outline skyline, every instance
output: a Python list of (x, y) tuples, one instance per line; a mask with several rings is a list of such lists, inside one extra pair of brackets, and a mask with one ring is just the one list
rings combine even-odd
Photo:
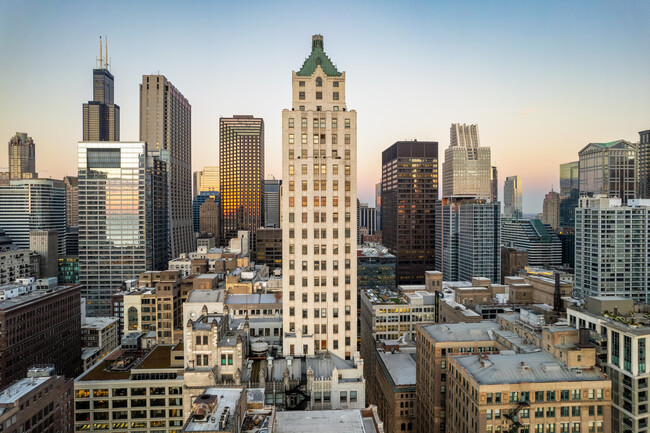
[[(92, 76), (100, 35), (107, 35), (115, 86), (115, 103), (121, 107), (121, 140), (137, 141), (139, 126), (139, 85), (142, 75), (159, 72), (167, 77), (192, 104), (192, 172), (218, 162), (219, 118), (246, 113), (265, 119), (266, 173), (281, 178), (281, 109), (290, 107), (291, 70), (298, 70), (309, 49), (311, 34), (323, 34), (326, 54), (348, 75), (348, 107), (358, 111), (358, 145), (365, 162), (358, 164), (360, 200), (374, 204), (374, 185), (380, 180), (381, 152), (400, 139), (438, 140), (440, 156), (449, 145), (449, 128), (452, 123), (479, 124), (482, 145), (492, 148), (492, 162), (499, 170), (499, 199), (503, 202), (503, 180), (512, 174), (521, 176), (525, 213), (541, 212), (544, 195), (552, 188), (559, 192), (559, 164), (578, 160), (578, 151), (590, 142), (606, 142), (621, 139), (638, 142), (638, 132), (650, 128), (650, 109), (641, 96), (650, 92), (650, 58), (639, 56), (649, 48), (650, 30), (645, 24), (650, 16), (650, 4), (643, 2), (593, 2), (525, 4), (463, 2), (440, 5), (418, 2), (395, 5), (388, 3), (330, 3), (326, 8), (298, 3), (233, 5), (199, 2), (188, 5), (162, 2), (166, 7), (151, 8), (152, 2), (126, 3), (105, 10), (100, 3), (69, 2), (63, 5), (40, 2), (0, 3), (0, 57), (13, 60), (15, 67), (5, 70), (0, 85), (0, 139), (7, 141), (18, 131), (27, 133), (36, 143), (36, 170), (41, 176), (59, 178), (76, 173), (76, 145), (82, 138), (82, 104), (92, 97)], [(172, 18), (183, 20), (183, 31), (192, 23), (190, 32), (160, 31), (159, 23), (173, 23)], [(7, 167), (6, 153), (0, 151), (0, 167)], [(100, 10), (103, 22), (92, 20)], [(31, 24), (30, 32), (23, 31), (25, 23)]]

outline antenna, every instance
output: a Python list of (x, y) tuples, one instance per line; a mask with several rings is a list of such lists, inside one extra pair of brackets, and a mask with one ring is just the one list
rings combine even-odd
[(105, 44), (106, 48), (105, 67), (106, 68), (103, 68), (108, 70), (108, 51), (107, 42), (108, 38), (106, 35)]
[(103, 61), (102, 50), (102, 38), (100, 35), (99, 47), (100, 49), (99, 54), (100, 52), (99, 63), (99, 68), (101, 69)]

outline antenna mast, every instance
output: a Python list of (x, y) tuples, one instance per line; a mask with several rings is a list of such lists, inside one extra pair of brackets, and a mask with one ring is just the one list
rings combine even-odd
[(109, 63), (108, 62), (108, 51), (107, 42), (108, 38), (106, 35), (105, 44), (105, 50), (106, 54), (105, 61), (105, 67), (104, 69), (108, 70)]
[(99, 65), (100, 70), (102, 67), (103, 60), (102, 49), (102, 37), (100, 36), (99, 46), (100, 50)]

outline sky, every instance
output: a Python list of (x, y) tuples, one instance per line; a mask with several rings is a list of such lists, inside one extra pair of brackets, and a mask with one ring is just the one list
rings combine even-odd
[[(382, 151), (398, 140), (411, 139), (439, 141), (440, 169), (451, 123), (479, 124), (481, 144), (492, 148), (492, 164), (498, 166), (501, 198), (505, 176), (519, 175), (522, 181), (524, 213), (540, 213), (545, 192), (559, 188), (559, 164), (579, 159), (577, 153), (588, 143), (623, 139), (638, 142), (638, 132), (650, 128), (650, 5), (648, 1), (416, 1), (235, 1), (65, 1), (0, 0), (0, 142), (7, 142), (18, 131), (28, 133), (36, 142), (36, 164), (40, 177), (76, 176), (76, 144), (82, 137), (82, 104), (92, 98), (92, 71), (96, 63), (100, 35), (106, 35), (115, 83), (115, 102), (121, 107), (121, 141), (139, 140), (139, 86), (142, 74), (163, 73), (192, 103), (192, 170), (218, 163), (218, 118), (247, 113), (265, 119), (266, 173), (281, 177), (281, 111), (291, 106), (291, 70), (298, 70), (310, 51), (312, 34), (323, 34), (326, 53), (346, 75), (346, 106), (358, 112), (358, 188), (360, 201), (374, 203), (374, 185), (380, 181)], [(7, 167), (7, 152), (0, 152), (0, 167)]]

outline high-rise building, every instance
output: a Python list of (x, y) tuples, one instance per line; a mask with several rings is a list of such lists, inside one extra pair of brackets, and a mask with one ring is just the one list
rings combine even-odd
[(575, 280), (574, 285), (577, 295), (582, 297), (595, 296), (619, 296), (631, 298), (638, 302), (645, 303), (650, 302), (650, 277), (648, 265), (650, 261), (650, 252), (647, 247), (650, 240), (650, 235), (647, 229), (650, 225), (650, 200), (629, 200), (626, 206), (621, 206), (621, 198), (611, 198), (600, 195), (593, 198), (581, 197), (576, 213), (575, 240)]
[(382, 186), (381, 182), (380, 182), (375, 185), (375, 203), (377, 223), (376, 225), (377, 230), (381, 231), (382, 229), (382, 225), (381, 220), (382, 222), (381, 211), (381, 201), (382, 203), (381, 196)]
[(396, 272), (396, 285), (423, 284), (425, 271), (433, 269), (435, 252), (435, 202), (438, 196), (438, 142), (400, 141), (382, 152), (382, 193), (383, 243), (397, 259)]
[(58, 254), (66, 254), (66, 222), (65, 187), (62, 181), (47, 179), (24, 179), (22, 180), (11, 180), (9, 186), (0, 187), (0, 229), (4, 230), (18, 248), (27, 249), (30, 245), (30, 232), (34, 230), (56, 230), (58, 234)]
[(25, 133), (18, 132), (9, 140), (8, 150), (9, 180), (32, 179), (39, 177), (35, 171), (35, 145), (33, 139)]
[(366, 203), (358, 203), (358, 220), (357, 229), (358, 235), (357, 243), (359, 244), (363, 243), (362, 238), (363, 235), (372, 235), (376, 233), (377, 227), (377, 211), (375, 207), (371, 207)]
[(445, 197), (440, 201), (436, 202), (435, 219), (436, 224), (435, 233), (435, 269), (442, 271), (444, 281), (471, 281), (473, 277), (480, 277), (489, 278), (492, 283), (500, 283), (501, 254), (500, 247), (500, 205), (497, 201), (493, 203), (483, 199)]
[(491, 162), (491, 151), (489, 147), (480, 146), (478, 125), (452, 124), (450, 130), (450, 145), (445, 151), (445, 160), (443, 164), (443, 197), (461, 197), (465, 196), (490, 200), (492, 195), (491, 186), (492, 169)]
[(58, 234), (57, 230), (35, 230), (30, 232), (30, 250), (40, 255), (40, 277), (43, 278), (58, 277)]
[(255, 259), (256, 264), (265, 264), (272, 268), (282, 268), (282, 228), (261, 228), (257, 230), (256, 238)]
[(640, 137), (638, 146), (637, 163), (638, 187), (638, 193), (637, 197), (643, 199), (650, 199), (650, 130), (647, 130), (638, 132)]
[(273, 178), (264, 180), (264, 227), (271, 228), (280, 228), (281, 224), (281, 207), (282, 181)]
[(71, 176), (65, 176), (63, 180), (65, 185), (66, 199), (66, 222), (67, 226), (78, 226), (78, 178)]
[(560, 213), (560, 197), (558, 193), (554, 191), (550, 191), (550, 192), (546, 194), (544, 198), (543, 205), (542, 222), (551, 226), (551, 228), (555, 230), (559, 227)]
[(146, 269), (156, 271), (166, 270), (170, 258), (169, 231), (169, 218), (168, 197), (169, 190), (168, 183), (168, 152), (164, 150), (147, 151), (145, 188), (146, 192), (146, 249), (147, 253), (146, 260)]
[(575, 209), (578, 205), (579, 193), (579, 161), (565, 163), (560, 165), (560, 219), (559, 223), (560, 227), (574, 227), (575, 221)]
[(522, 218), (523, 214), (522, 191), (522, 187), (520, 177), (517, 175), (506, 177), (504, 185), (504, 216), (515, 219)]
[(99, 67), (93, 70), (93, 100), (83, 104), (83, 141), (120, 141), (120, 107), (114, 104), (114, 77), (109, 70), (109, 62), (107, 46), (105, 58), (102, 53), (102, 43), (100, 38), (100, 48)]
[(159, 266), (168, 259), (166, 230), (167, 210), (165, 195), (167, 177), (164, 173), (164, 164), (149, 165), (154, 157), (147, 158), (147, 144), (142, 142), (78, 142), (79, 206), (79, 278), (83, 288), (82, 295), (86, 300), (89, 315), (110, 315), (110, 297), (126, 280)]
[(206, 234), (211, 233), (215, 238), (215, 245), (221, 245), (220, 234), (221, 227), (220, 229), (221, 209), (219, 194), (213, 194), (206, 199), (204, 203), (200, 206), (199, 213), (199, 234)]
[(606, 143), (590, 143), (579, 152), (579, 180), (580, 196), (592, 196), (603, 194), (609, 197), (620, 197), (624, 205), (629, 200), (635, 198), (637, 190), (636, 163), (637, 145), (625, 140), (617, 140)]
[(549, 224), (545, 224), (538, 219), (519, 219), (504, 223), (501, 229), (502, 245), (519, 248), (528, 252), (528, 266), (539, 267), (558, 266), (562, 264), (562, 244), (556, 233)]
[(8, 337), (0, 339), (0, 386), (4, 386), (24, 377), (28, 368), (36, 364), (53, 364), (57, 373), (73, 378), (81, 372), (81, 302), (79, 285), (56, 286), (48, 290), (38, 290), (8, 299), (0, 301), (0, 321), (3, 325), (3, 334)]
[(498, 170), (496, 166), (492, 166), (491, 169), (490, 185), (491, 193), (491, 201), (493, 202), (497, 202), (498, 200)]
[(255, 118), (251, 115), (236, 115), (231, 118), (220, 118), (219, 164), (220, 172), (220, 186), (222, 217), (222, 239), (226, 240), (237, 237), (237, 231), (244, 230), (251, 232), (251, 242), (250, 249), (254, 247), (256, 230), (263, 225), (264, 175), (264, 123), (262, 118)]
[(161, 157), (166, 163), (167, 169), (169, 236), (169, 249), (171, 257), (177, 257), (182, 253), (194, 251), (194, 242), (192, 212), (191, 132), (191, 104), (163, 75), (144, 75), (140, 90), (140, 141), (146, 142), (148, 151), (166, 150)]
[(194, 171), (194, 182), (193, 186), (194, 196), (199, 195), (202, 191), (216, 192), (220, 191), (220, 172), (218, 166), (205, 166), (202, 171)]
[(562, 244), (562, 264), (569, 267), (569, 268), (573, 269), (575, 265), (575, 229), (572, 227), (562, 227), (557, 230), (557, 234)]
[(356, 317), (357, 267), (356, 238), (357, 202), (357, 112), (347, 109), (345, 95), (346, 88), (345, 73), (338, 70), (323, 50), (323, 36), (315, 35), (312, 39), (312, 51), (299, 70), (292, 73), (292, 107), (282, 112), (283, 181), (288, 186), (282, 198), (282, 216), (287, 219), (282, 223), (283, 255), (283, 314), (284, 345), (283, 352), (287, 355), (311, 355), (317, 352), (329, 351), (342, 358), (351, 359), (357, 347)]

